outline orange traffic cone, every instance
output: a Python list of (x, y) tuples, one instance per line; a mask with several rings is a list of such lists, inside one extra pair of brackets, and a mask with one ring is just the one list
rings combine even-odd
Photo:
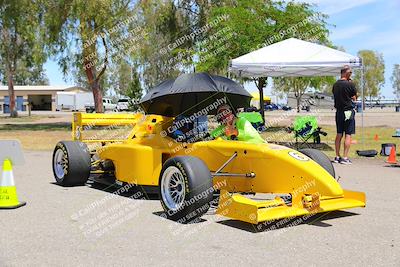
[(396, 151), (395, 147), (392, 147), (391, 150), (388, 160), (386, 162), (390, 164), (397, 164), (396, 155)]
[(376, 141), (380, 140), (379, 139), (378, 134), (375, 134), (374, 139)]
[(20, 202), (18, 199), (16, 189), (14, 182), (13, 172), (12, 169), (12, 165), (10, 160), (6, 159), (3, 164), (3, 171), (2, 176), (0, 179), (0, 209), (14, 209), (25, 205), (27, 203), (25, 202)]

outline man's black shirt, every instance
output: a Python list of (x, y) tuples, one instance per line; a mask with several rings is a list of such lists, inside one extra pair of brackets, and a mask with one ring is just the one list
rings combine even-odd
[(357, 93), (356, 89), (353, 83), (353, 82), (348, 81), (339, 79), (333, 86), (334, 103), (335, 108), (340, 111), (344, 111), (351, 110), (352, 108), (352, 97), (356, 95)]

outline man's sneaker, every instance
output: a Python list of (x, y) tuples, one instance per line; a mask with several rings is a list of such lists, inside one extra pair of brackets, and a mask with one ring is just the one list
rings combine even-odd
[(335, 157), (333, 161), (335, 163), (340, 163), (342, 159), (341, 157)]
[(353, 163), (349, 160), (351, 159), (346, 158), (342, 158), (344, 159), (341, 159), (340, 163), (343, 164), (347, 165), (351, 165)]

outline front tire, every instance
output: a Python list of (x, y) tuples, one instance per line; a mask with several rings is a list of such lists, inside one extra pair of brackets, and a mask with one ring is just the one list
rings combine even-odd
[(167, 160), (164, 164), (159, 179), (159, 190), (160, 200), (167, 217), (175, 221), (182, 223), (188, 223), (201, 216), (208, 211), (213, 197), (213, 190), (212, 177), (208, 168), (204, 162), (198, 158), (190, 156), (178, 156)]
[(313, 160), (321, 166), (330, 174), (335, 178), (335, 170), (333, 165), (330, 159), (322, 152), (318, 150), (314, 149), (300, 149), (299, 151)]
[(85, 184), (90, 175), (91, 163), (91, 157), (87, 145), (81, 142), (67, 141), (60, 141), (56, 146), (53, 153), (53, 158), (52, 162), (53, 168), (53, 173), (57, 184), (64, 186), (68, 186), (81, 185)]

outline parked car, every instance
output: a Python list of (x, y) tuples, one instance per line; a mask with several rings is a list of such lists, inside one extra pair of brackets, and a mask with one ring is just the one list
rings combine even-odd
[[(103, 98), (103, 110), (106, 111), (116, 111), (117, 109), (117, 105), (113, 103), (111, 99), (107, 98)], [(85, 109), (87, 113), (92, 113), (95, 111), (95, 107), (94, 102), (90, 102), (85, 104)]]
[(132, 101), (130, 99), (126, 98), (122, 98), (118, 100), (117, 105), (117, 110), (120, 111), (129, 111), (131, 104), (132, 106)]
[(278, 110), (280, 108), (275, 104), (268, 104), (270, 105), (265, 105), (265, 110), (268, 111)]
[(255, 107), (253, 106), (252, 106), (251, 107), (245, 108), (244, 111), (247, 112), (255, 112), (259, 110)]

